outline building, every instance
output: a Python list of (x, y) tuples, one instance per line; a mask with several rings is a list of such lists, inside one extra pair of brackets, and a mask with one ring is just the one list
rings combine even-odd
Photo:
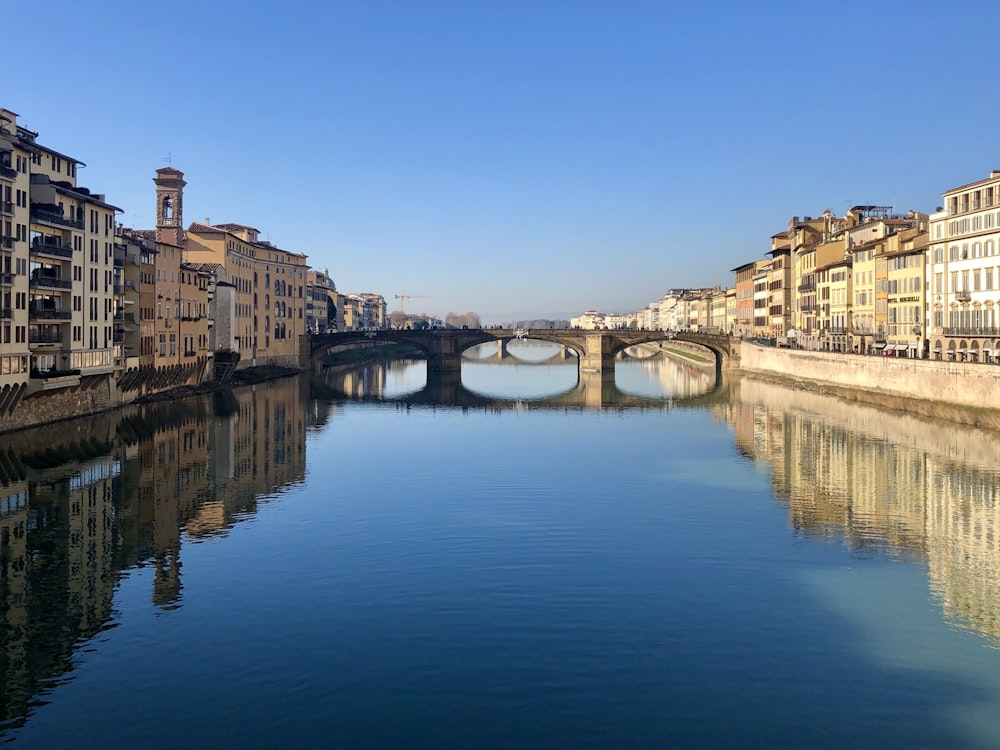
[(298, 363), (299, 338), (305, 333), (305, 319), (307, 272), (306, 256), (280, 249), (274, 244), (259, 239), (259, 229), (232, 223), (213, 225), (207, 220), (203, 223), (192, 223), (187, 229), (184, 256), (187, 262), (194, 264), (216, 264), (224, 269), (222, 276), (233, 291), (233, 309), (232, 344), (241, 355), (240, 367), (274, 364), (294, 365)]
[(735, 309), (732, 335), (740, 337), (750, 337), (754, 335), (754, 278), (757, 262), (748, 262), (731, 270), (735, 275)]
[(321, 271), (310, 270), (307, 275), (306, 330), (310, 333), (323, 333), (336, 332), (342, 330), (344, 325), (342, 305), (338, 305), (338, 296), (336, 287), (326, 268)]
[(37, 134), (18, 124), (16, 113), (0, 108), (0, 317), (0, 413), (11, 413), (25, 395), (79, 386), (88, 376), (110, 377), (121, 365), (121, 349), (115, 345), (114, 314), (120, 303), (115, 289), (114, 238), (118, 209), (101, 195), (77, 184), (77, 173), (84, 163), (40, 143)]
[(1000, 261), (997, 256), (1000, 245), (1000, 170), (993, 170), (988, 178), (948, 190), (942, 194), (944, 210), (929, 216), (929, 257), (925, 281), (928, 288), (926, 310), (928, 351), (931, 358), (957, 361), (994, 361), (1000, 351), (1000, 332), (997, 309), (1000, 299)]

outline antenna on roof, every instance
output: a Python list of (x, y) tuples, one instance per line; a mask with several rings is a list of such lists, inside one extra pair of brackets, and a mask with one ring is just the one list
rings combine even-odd
[(168, 166), (172, 166), (172, 156), (171, 152), (168, 152), (168, 156), (163, 159), (162, 161), (168, 164)]

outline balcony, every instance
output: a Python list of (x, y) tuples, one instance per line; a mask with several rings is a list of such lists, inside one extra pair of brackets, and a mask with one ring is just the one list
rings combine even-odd
[(802, 284), (797, 287), (797, 292), (802, 293), (811, 292), (816, 290), (816, 282), (807, 282)]
[(42, 288), (62, 290), (72, 290), (72, 282), (67, 279), (62, 279), (57, 276), (48, 274), (36, 273), (31, 276), (29, 280), (29, 288)]
[(29, 305), (29, 318), (35, 320), (58, 321), (69, 321), (72, 317), (72, 312), (43, 306), (33, 305)]
[(31, 245), (30, 251), (32, 255), (37, 255), (63, 259), (72, 258), (73, 252), (72, 248), (64, 245), (57, 241), (52, 241), (36, 240)]
[(13, 274), (7, 273), (0, 273), (0, 286), (13, 286), (15, 278)]
[(1000, 336), (1000, 328), (994, 327), (947, 327), (943, 329), (944, 335), (951, 336), (990, 337)]
[(12, 320), (14, 316), (12, 308), (6, 307), (8, 308), (0, 308), (0, 320)]
[(5, 250), (12, 250), (14, 246), (15, 239), (13, 236), (5, 235), (0, 235), (0, 249)]
[(29, 336), (28, 340), (29, 346), (37, 347), (54, 346), (58, 346), (62, 344), (63, 339), (62, 334), (58, 331), (33, 331), (29, 330)]
[(850, 330), (845, 327), (834, 327), (832, 326), (826, 329), (831, 335), (846, 334)]
[(11, 215), (11, 217), (14, 213), (14, 204), (10, 201), (0, 201), (0, 214)]
[(125, 264), (125, 258), (116, 256), (113, 263), (115, 267), (119, 268), (123, 268)]
[(45, 379), (72, 377), (79, 377), (82, 372), (78, 369), (57, 370), (53, 369), (44, 370), (40, 370), (36, 368), (32, 368), (31, 373), (31, 377)]
[(193, 357), (197, 356), (197, 352), (193, 350), (185, 350), (184, 352), (184, 356), (187, 357)]
[(122, 321), (132, 323), (136, 322), (135, 318), (135, 314), (130, 312), (116, 312), (114, 318), (115, 321)]
[(9, 164), (0, 162), (0, 176), (10, 180), (16, 179), (18, 173), (16, 169), (12, 168)]
[(32, 208), (31, 213), (31, 219), (36, 222), (63, 228), (67, 227), (82, 230), (84, 227), (84, 219), (76, 220), (64, 217), (61, 212), (47, 209), (37, 208)]

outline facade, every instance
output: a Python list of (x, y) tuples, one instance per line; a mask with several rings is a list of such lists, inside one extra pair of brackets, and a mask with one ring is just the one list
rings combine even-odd
[(886, 254), (887, 274), (887, 305), (886, 346), (883, 352), (899, 357), (919, 358), (923, 356), (925, 339), (923, 322), (926, 305), (925, 291), (927, 232), (920, 230), (912, 230), (889, 237), (889, 248)]
[(771, 262), (767, 277), (767, 323), (770, 337), (786, 337), (791, 325), (793, 266), (789, 231), (772, 237)]
[(310, 270), (307, 275), (306, 328), (308, 333), (323, 333), (336, 332), (343, 329), (343, 313), (342, 306), (338, 304), (338, 296), (336, 287), (327, 269), (320, 271)]
[(735, 275), (735, 302), (736, 306), (734, 318), (733, 335), (741, 337), (749, 337), (754, 335), (754, 277), (756, 269), (756, 262), (750, 262), (737, 267), (731, 270)]
[(570, 325), (572, 329), (592, 330), (596, 330), (605, 328), (605, 317), (603, 313), (600, 313), (595, 310), (588, 310), (581, 315), (570, 318)]
[(849, 352), (852, 340), (850, 335), (851, 317), (852, 271), (850, 259), (843, 259), (818, 269), (817, 282), (817, 290), (819, 303), (818, 322), (819, 328), (820, 348), (827, 351)]
[(120, 303), (115, 287), (114, 236), (118, 208), (107, 202), (104, 196), (77, 185), (77, 172), (83, 163), (39, 143), (37, 133), (18, 125), (16, 113), (0, 108), (0, 317), (0, 413), (9, 413), (25, 395), (81, 385), (81, 379), (93, 375), (111, 375), (122, 366), (121, 349), (115, 345), (114, 314)]
[(283, 250), (268, 242), (260, 241), (258, 229), (238, 224), (224, 224), (192, 223), (187, 230), (184, 257), (191, 264), (215, 264), (224, 268), (224, 277), (233, 292), (232, 344), (241, 356), (241, 367), (271, 364), (292, 364), (298, 361), (299, 338), (305, 333), (306, 281), (306, 256)]
[(928, 351), (931, 358), (955, 361), (995, 361), (1000, 353), (1000, 331), (997, 308), (1000, 303), (1000, 196), (1000, 170), (993, 170), (988, 178), (948, 190), (942, 194), (944, 209), (929, 217), (929, 256), (926, 275), (927, 296), (926, 309)]
[(770, 259), (766, 261), (758, 261), (755, 265), (753, 279), (753, 327), (752, 336), (760, 338), (771, 337), (769, 310), (769, 297), (768, 286), (771, 267)]

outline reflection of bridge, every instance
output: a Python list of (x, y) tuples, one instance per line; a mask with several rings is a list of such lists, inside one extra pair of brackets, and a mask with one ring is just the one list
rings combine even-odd
[[(570, 363), (576, 364), (577, 355), (573, 351), (561, 345), (557, 345), (557, 351), (541, 359), (533, 359), (523, 358), (508, 347), (509, 341), (503, 340), (496, 343), (496, 351), (486, 355), (482, 355), (481, 351), (477, 351), (477, 347), (471, 347), (463, 353), (464, 361), (479, 364), (489, 364), (537, 366), (560, 365)], [(551, 349), (545, 341), (545, 348)], [(490, 344), (484, 344), (480, 347), (488, 347)]]
[(739, 340), (723, 335), (694, 332), (669, 333), (660, 331), (620, 330), (566, 330), (536, 329), (525, 332), (499, 328), (495, 329), (392, 330), (325, 334), (302, 337), (302, 362), (309, 362), (318, 370), (326, 353), (331, 347), (363, 343), (390, 343), (409, 344), (425, 353), (429, 372), (458, 372), (461, 368), (463, 352), (475, 346), (494, 341), (501, 342), (524, 338), (549, 342), (566, 347), (578, 355), (580, 372), (613, 373), (615, 357), (629, 347), (645, 343), (654, 343), (675, 340), (701, 345), (715, 356), (717, 371), (729, 369), (739, 362)]
[(725, 402), (728, 398), (726, 381), (716, 377), (715, 384), (704, 393), (666, 398), (649, 397), (627, 393), (617, 387), (613, 373), (598, 373), (581, 371), (576, 385), (565, 392), (546, 397), (528, 399), (497, 397), (476, 393), (463, 385), (460, 373), (455, 371), (435, 372), (428, 372), (427, 383), (421, 390), (397, 396), (385, 396), (378, 392), (347, 394), (330, 380), (336, 381), (337, 377), (320, 376), (322, 380), (312, 380), (313, 395), (324, 399), (405, 404), (419, 406), (450, 406), (464, 408), (486, 408), (494, 410), (563, 409), (605, 409), (642, 408), (667, 409), (681, 406), (693, 408)]

